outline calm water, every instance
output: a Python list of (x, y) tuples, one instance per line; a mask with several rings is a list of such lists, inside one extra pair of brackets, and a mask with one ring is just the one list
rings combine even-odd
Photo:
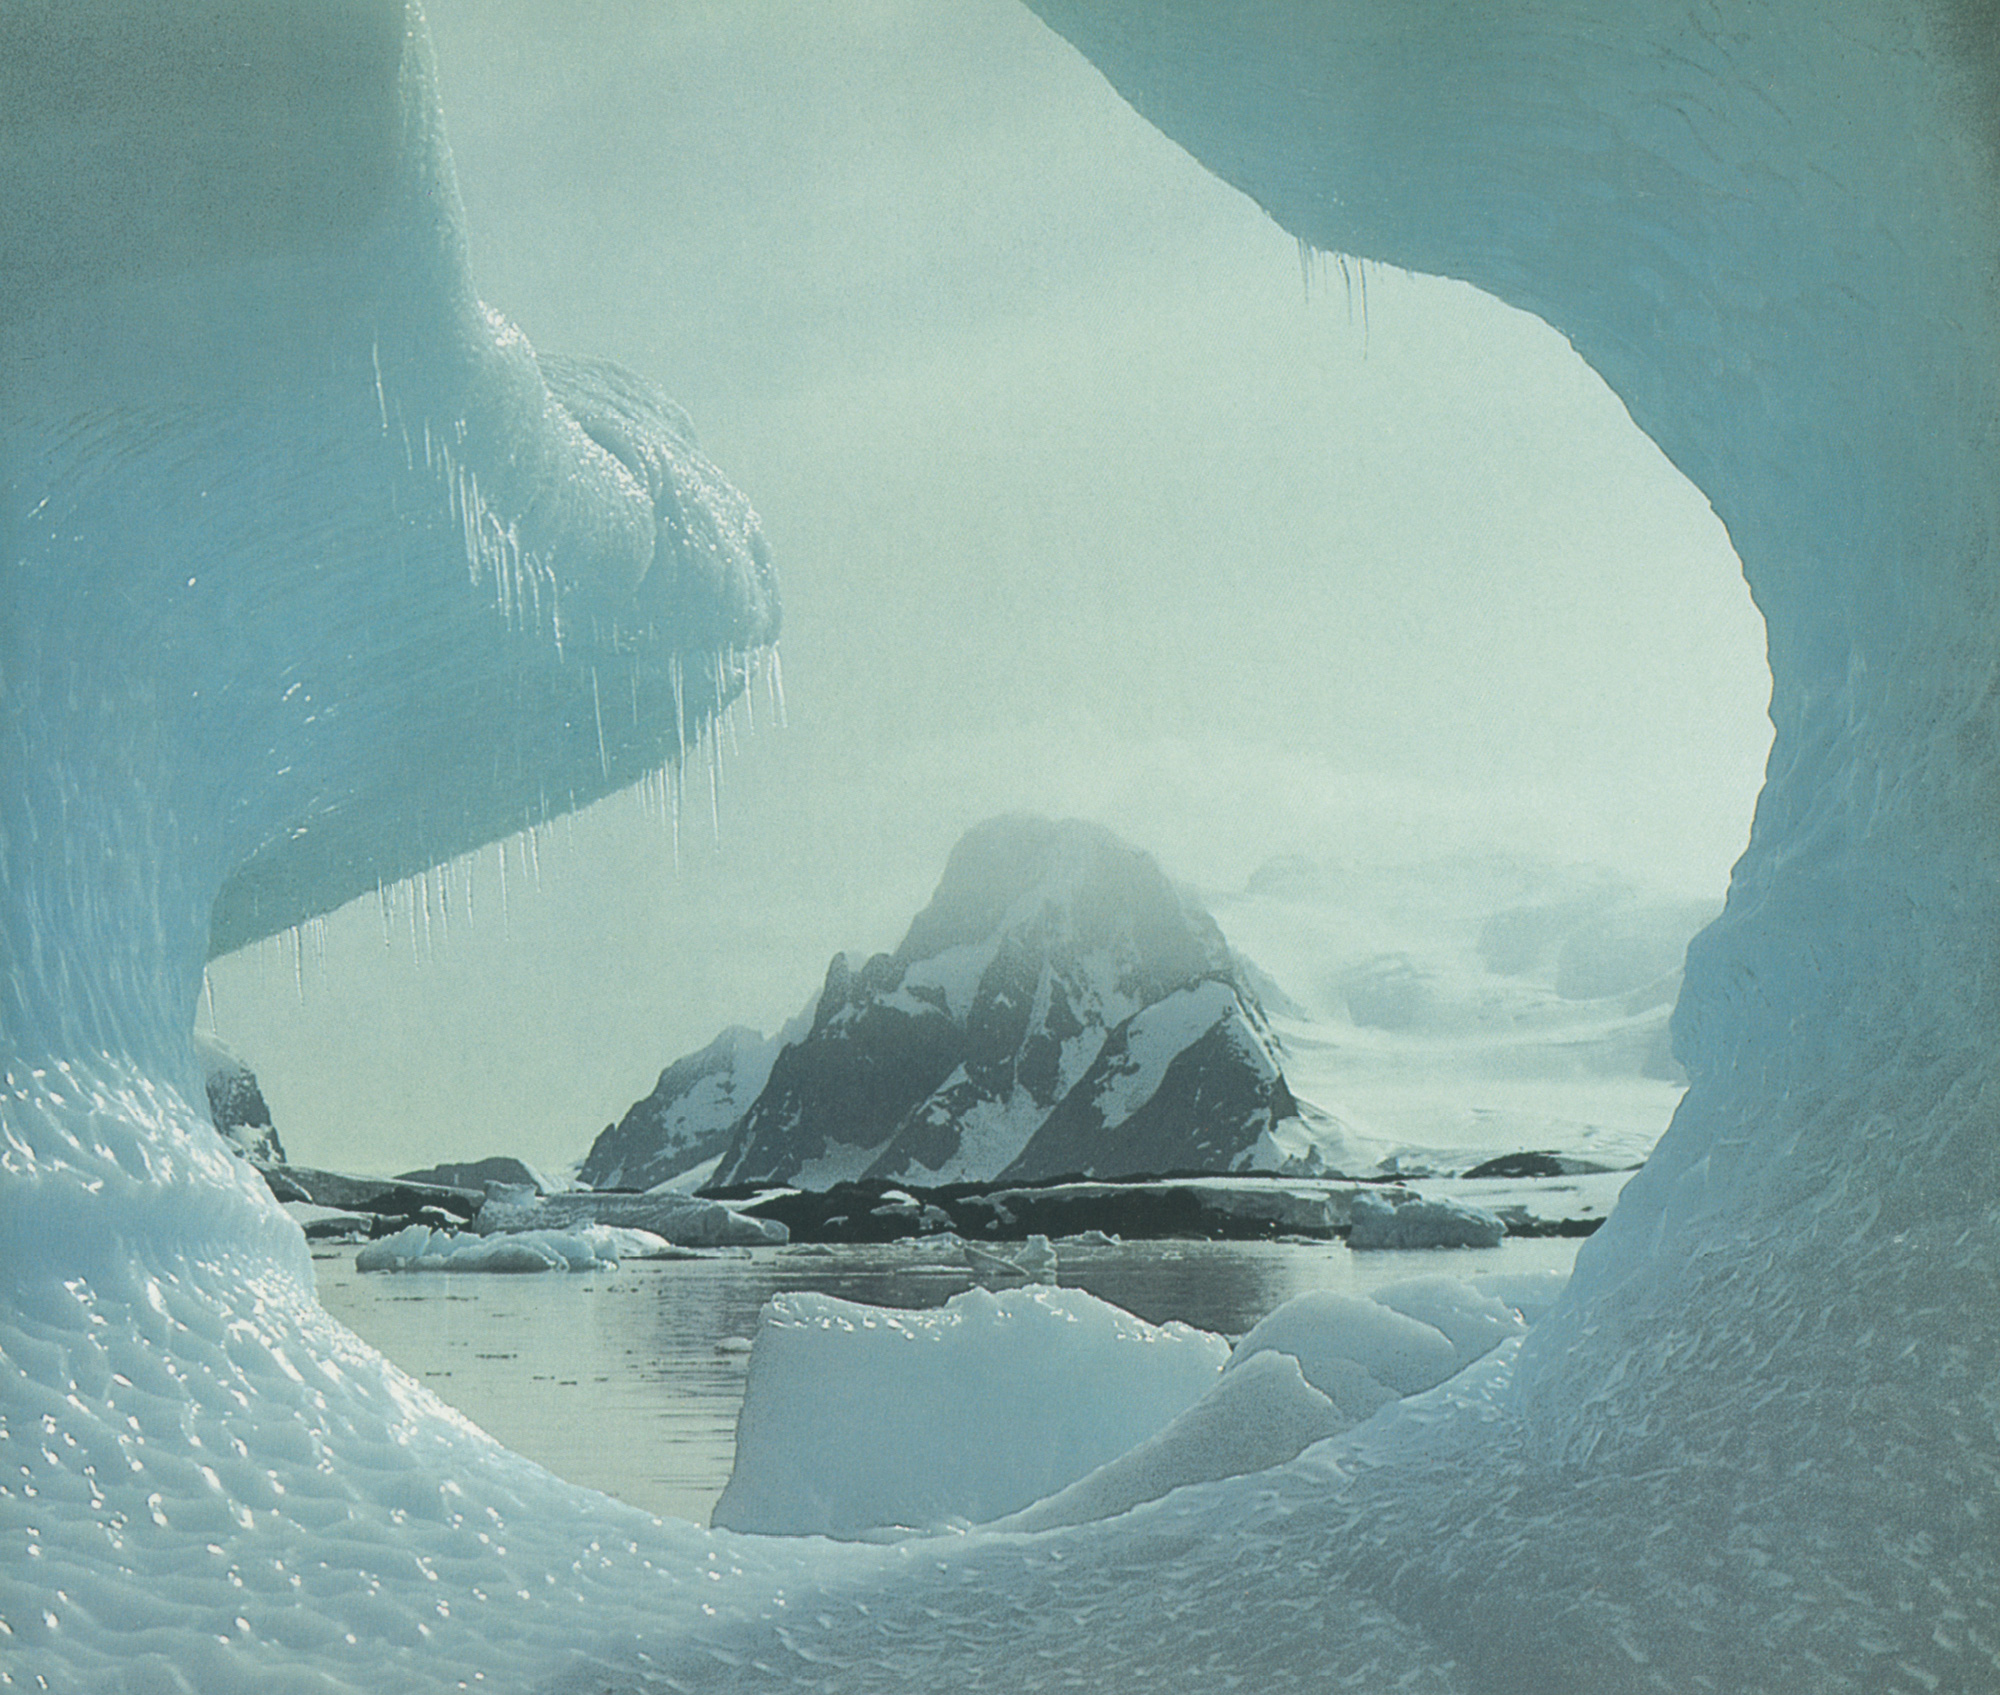
[[(933, 1308), (974, 1283), (963, 1269), (927, 1263), (906, 1245), (761, 1249), (738, 1258), (628, 1263), (613, 1273), (527, 1276), (356, 1273), (352, 1247), (315, 1256), (320, 1295), (329, 1311), (501, 1440), (563, 1476), (656, 1513), (704, 1522), (729, 1473), (748, 1360), (742, 1343), (754, 1335), (762, 1303), (781, 1290), (814, 1290), (872, 1304), (913, 1309)], [(1579, 1244), (1575, 1239), (1509, 1239), (1493, 1250), (1356, 1254), (1342, 1244), (1143, 1242), (1094, 1247), (1060, 1244), (1060, 1284), (1082, 1288), (1156, 1323), (1174, 1318), (1234, 1337), (1292, 1294), (1319, 1287), (1360, 1292), (1403, 1277), (1438, 1272), (1568, 1270)]]

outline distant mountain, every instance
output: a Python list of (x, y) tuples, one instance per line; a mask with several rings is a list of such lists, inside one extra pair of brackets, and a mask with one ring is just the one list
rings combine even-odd
[[(953, 850), (937, 890), (898, 948), (857, 968), (837, 954), (808, 1020), (767, 1061), (741, 1037), (732, 1052), (756, 1053), (769, 1072), (730, 1128), (713, 1183), (774, 1182), (817, 1188), (864, 1176), (925, 1184), (1076, 1172), (1103, 1177), (1183, 1169), (1225, 1170), (1315, 1160), (1339, 1146), (1338, 1127), (1295, 1102), (1282, 1074), (1280, 1051), (1246, 971), (1207, 912), (1171, 884), (1152, 859), (1095, 825), (1013, 816), (978, 825)], [(669, 1068), (651, 1101), (661, 1102), (673, 1077), (690, 1104), (707, 1075), (731, 1078), (728, 1102), (718, 1089), (685, 1108), (638, 1106), (595, 1146), (582, 1172), (650, 1173), (716, 1144), (718, 1123), (756, 1068), (718, 1052), (720, 1043)]]
[(1457, 1169), (1536, 1150), (1621, 1170), (1644, 1158), (1668, 1123), (1687, 1082), (1672, 1051), (1671, 1020), (1689, 940), (1719, 911), (1721, 901), (1640, 882), (1613, 868), (1516, 853), (1465, 850), (1423, 859), (1291, 856), (1266, 862), (1238, 893), (1217, 896), (1214, 909), (1234, 939), (1278, 975), (1298, 1005), (1263, 1000), (1285, 1047), (1291, 1086), (1363, 1125), (1376, 1153), (1400, 1169)]
[(803, 1032), (790, 1029), (771, 1038), (739, 1025), (725, 1030), (700, 1052), (679, 1059), (662, 1071), (655, 1088), (598, 1137), (578, 1173), (579, 1181), (596, 1189), (648, 1189), (718, 1157), (725, 1149), (751, 1102), (758, 1097), (787, 1038)]
[(1237, 984), (1211, 977), (1144, 1007), (1109, 1033), (1091, 1065), (1056, 1105), (1001, 1176), (1026, 1181), (1079, 1172), (1101, 1177), (1144, 1172), (1239, 1169), (1261, 1135), (1302, 1112), (1282, 1075), (1280, 1050), (1257, 1005)]

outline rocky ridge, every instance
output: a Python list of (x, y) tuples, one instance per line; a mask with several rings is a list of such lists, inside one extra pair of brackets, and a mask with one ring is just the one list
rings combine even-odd
[(1295, 1099), (1250, 971), (1232, 952), (1210, 914), (1166, 878), (1153, 859), (1092, 824), (1011, 815), (973, 828), (954, 849), (935, 893), (897, 948), (858, 965), (836, 954), (818, 996), (789, 1029), (767, 1043), (736, 1031), (663, 1071), (659, 1087), (598, 1140), (582, 1170), (586, 1182), (691, 1170), (696, 1148), (720, 1148), (713, 1184), (779, 1183), (813, 1189), (858, 1180), (944, 1184), (1076, 1174), (1108, 1179), (1168, 1171), (1306, 1168), (1341, 1141), (1338, 1125)]

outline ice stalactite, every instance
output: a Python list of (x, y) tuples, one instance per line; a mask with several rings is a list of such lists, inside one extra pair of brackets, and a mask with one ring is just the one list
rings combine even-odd
[(767, 650), (769, 657), (768, 675), (773, 712), (778, 726), (783, 729), (788, 726), (788, 711), (784, 687), (782, 661), (778, 644), (774, 643)]

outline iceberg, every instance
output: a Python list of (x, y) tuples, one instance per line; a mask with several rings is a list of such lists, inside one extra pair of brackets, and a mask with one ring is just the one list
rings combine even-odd
[(1159, 1432), (1065, 1488), (989, 1526), (995, 1530), (1040, 1531), (1112, 1517), (1190, 1486), (1272, 1469), (1316, 1443), (1344, 1432), (1405, 1394), (1427, 1389), (1523, 1333), (1529, 1321), (1520, 1310), (1464, 1281), (1436, 1275), (1384, 1286), (1365, 1300), (1324, 1291), (1293, 1297), (1237, 1343), (1216, 1386)]
[(0, 64), (0, 761), (0, 1620), (0, 1688), (233, 1690), (1026, 1687), (1512, 1691), (1986, 1689), (2000, 1679), (1999, 1382), (2000, 1102), (2000, 604), (1996, 584), (2000, 53), (1988, 8), (1968, 0), (1448, 8), (1311, 0), (1039, 0), (1039, 7), (1146, 115), (1313, 248), (1467, 279), (1564, 333), (1725, 520), (1768, 628), (1775, 742), (1750, 841), (1720, 918), (1692, 946), (1672, 1030), (1691, 1085), (1671, 1128), (1534, 1330), (1272, 1470), (1190, 1488), (1097, 1522), (880, 1549), (663, 1526), (513, 1457), (326, 1317), (299, 1229), (214, 1131), (191, 1035), (203, 959), (673, 764), (776, 633), (776, 595), (755, 521), (662, 399), (609, 368), (543, 358), (473, 294), (421, 19), (399, 0), (287, 9), (229, 0), (172, 16), (139, 4), (16, 8)]
[(767, 1303), (755, 1342), (731, 1477), (712, 1514), (717, 1527), (785, 1535), (859, 1538), (882, 1530), (939, 1529), (993, 1520), (1052, 1493), (1153, 1436), (1214, 1386), (1229, 1356), (1226, 1342), (1182, 1324), (1154, 1326), (1080, 1291), (1039, 1286), (965, 1292), (933, 1312), (902, 1312), (801, 1292)]
[(1353, 1196), (1348, 1244), (1353, 1249), (1489, 1248), (1497, 1245), (1507, 1230), (1501, 1216), (1474, 1203), (1448, 1197), (1384, 1196), (1364, 1191)]
[(368, 1244), (356, 1256), (356, 1269), (366, 1272), (528, 1273), (616, 1269), (621, 1259), (668, 1257), (671, 1244), (648, 1232), (596, 1224), (572, 1231), (532, 1230), (489, 1236), (437, 1230), (414, 1224)]
[(1078, 1480), (989, 1526), (997, 1530), (1036, 1532), (1114, 1517), (1181, 1488), (1267, 1470), (1291, 1460), (1311, 1444), (1337, 1434), (1354, 1422), (1303, 1376), (1297, 1359), (1279, 1351), (1260, 1352), (1244, 1369), (1227, 1374), (1210, 1391), (1161, 1430)]
[(723, 1204), (663, 1188), (638, 1194), (569, 1191), (541, 1197), (489, 1198), (472, 1225), (481, 1234), (550, 1230), (561, 1232), (599, 1226), (641, 1231), (682, 1247), (764, 1246), (784, 1243), (790, 1234), (781, 1222), (746, 1215)]

